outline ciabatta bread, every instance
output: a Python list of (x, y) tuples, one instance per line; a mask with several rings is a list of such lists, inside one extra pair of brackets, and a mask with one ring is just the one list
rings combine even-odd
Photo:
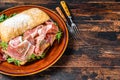
[(19, 13), (16, 15), (8, 19), (1, 23), (0, 24), (0, 36), (2, 41), (7, 42), (13, 38), (15, 38), (17, 36), (22, 35), (25, 31), (33, 28), (40, 24), (45, 22), (46, 21), (50, 19), (50, 17), (44, 12), (38, 8), (33, 8), (26, 10), (20, 13)]

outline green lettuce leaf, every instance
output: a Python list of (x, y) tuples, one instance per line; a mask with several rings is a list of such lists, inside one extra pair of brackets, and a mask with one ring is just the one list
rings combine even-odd
[(62, 31), (59, 30), (56, 35), (56, 39), (58, 40), (58, 44), (59, 43), (62, 36)]
[(10, 57), (8, 58), (7, 59), (8, 64), (9, 63), (13, 63), (18, 66), (20, 66), (20, 61)]
[(5, 14), (1, 14), (0, 17), (0, 22), (2, 22), (11, 17), (15, 16), (17, 14), (15, 13), (11, 14), (10, 16), (8, 16)]
[(1, 46), (3, 50), (6, 50), (8, 46), (9, 45), (5, 42), (0, 42), (0, 46)]

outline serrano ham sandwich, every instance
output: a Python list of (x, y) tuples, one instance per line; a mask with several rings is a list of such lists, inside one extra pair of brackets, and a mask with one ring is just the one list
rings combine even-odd
[[(1, 46), (1, 53), (0, 55), (7, 55), (8, 62), (18, 61), (16, 62), (20, 64), (18, 65), (23, 65), (30, 60), (33, 55), (37, 57), (41, 56), (45, 51), (48, 47), (52, 45), (56, 38), (56, 36), (59, 31), (58, 26), (55, 25), (55, 24), (45, 12), (37, 8), (33, 8), (26, 10), (10, 18), (9, 18), (4, 21), (0, 23), (0, 32), (1, 44), (3, 44), (3, 46)], [(7, 48), (4, 48), (5, 47)]]

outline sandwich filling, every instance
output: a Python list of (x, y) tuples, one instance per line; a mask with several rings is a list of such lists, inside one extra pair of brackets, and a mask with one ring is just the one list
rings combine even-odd
[[(10, 57), (15, 58), (13, 59), (18, 60), (22, 62), (22, 63), (26, 63), (27, 61), (31, 59), (31, 55), (35, 54), (33, 55), (37, 56), (41, 56), (48, 47), (51, 46), (56, 38), (56, 35), (58, 32), (59, 31), (58, 26), (55, 25), (53, 21), (49, 20), (50, 21), (46, 21), (45, 23), (38, 26), (30, 30), (28, 30), (23, 34), (12, 39), (8, 42), (8, 46), (7, 46), (6, 50), (2, 50), (1, 52), (3, 51), (4, 52)], [(3, 59), (3, 54), (1, 54), (0, 56), (0, 60), (2, 61), (6, 59), (4, 57)]]
[(37, 27), (31, 30), (27, 30), (23, 35), (24, 36), (19, 36), (9, 41), (8, 48), (7, 47), (6, 53), (10, 56), (18, 60), (22, 61), (26, 61), (28, 58), (29, 60), (29, 58), (31, 54), (35, 54), (37, 56), (41, 56), (41, 55), (48, 46), (48, 45), (52, 45), (52, 44), (56, 37), (56, 33), (58, 32), (58, 27), (52, 22), (46, 22), (46, 24), (42, 25), (40, 25)]
[[(9, 63), (13, 62), (18, 65), (24, 65), (24, 64), (32, 59), (37, 58), (43, 57), (44, 54), (49, 47), (52, 46), (53, 43), (57, 38), (59, 43), (59, 41), (61, 36), (61, 32), (60, 32), (58, 27), (50, 18), (46, 13), (41, 10), (37, 8), (33, 8), (24, 11), (12, 17), (8, 17), (8, 20), (7, 17), (8, 16), (4, 15), (0, 16), (0, 39), (1, 37), (0, 44), (0, 62), (2, 61), (6, 61), (6, 59)], [(26, 14), (26, 17), (22, 17), (20, 16), (25, 16)]]

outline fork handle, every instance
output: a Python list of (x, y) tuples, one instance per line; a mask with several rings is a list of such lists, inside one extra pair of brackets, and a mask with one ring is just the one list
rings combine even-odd
[(60, 3), (62, 6), (67, 16), (70, 16), (70, 11), (69, 11), (65, 1), (61, 1)]
[(67, 21), (67, 20), (62, 11), (60, 8), (61, 7), (56, 7), (56, 10), (63, 19), (66, 23)]

